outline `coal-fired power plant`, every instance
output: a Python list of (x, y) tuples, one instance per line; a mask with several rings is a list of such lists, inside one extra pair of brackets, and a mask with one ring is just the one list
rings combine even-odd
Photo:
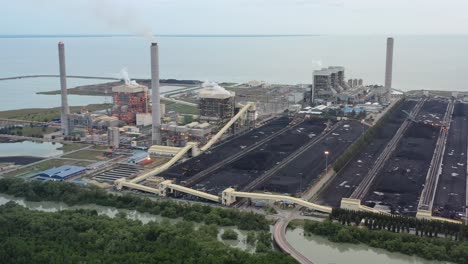
[(394, 39), (392, 38), (387, 38), (386, 60), (385, 81), (385, 90), (387, 94), (387, 100), (389, 103), (391, 95), (392, 91), (391, 92), (392, 86), (392, 75), (393, 55), (393, 51)]
[(158, 47), (157, 43), (151, 43), (151, 78), (152, 100), (152, 143), (157, 145), (161, 145), (161, 124), (160, 101), (159, 76), (159, 60)]
[(70, 132), (68, 118), (70, 112), (68, 104), (67, 93), (66, 67), (65, 58), (65, 49), (63, 41), (58, 43), (59, 61), (60, 80), (61, 90), (61, 125), (62, 133), (64, 136), (68, 136)]

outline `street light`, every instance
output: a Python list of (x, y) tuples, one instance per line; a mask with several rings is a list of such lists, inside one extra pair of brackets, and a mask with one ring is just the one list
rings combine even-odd
[(326, 161), (325, 172), (326, 173), (327, 172), (328, 164), (328, 159), (329, 151), (327, 150), (325, 151), (324, 152)]

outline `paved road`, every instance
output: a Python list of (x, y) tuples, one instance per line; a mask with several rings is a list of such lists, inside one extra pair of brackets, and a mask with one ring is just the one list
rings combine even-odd
[(279, 247), (280, 247), (282, 251), (286, 252), (288, 254), (300, 263), (303, 264), (313, 264), (313, 263), (293, 247), (290, 245), (286, 238), (286, 229), (288, 225), (289, 221), (293, 220), (292, 219), (293, 214), (296, 210), (289, 215), (289, 216), (281, 218), (277, 221), (274, 227), (274, 231), (273, 236), (274, 236), (274, 240)]
[[(287, 215), (281, 215), (281, 210), (280, 213), (279, 218), (275, 224), (273, 234), (274, 240), (277, 245), (285, 252), (302, 264), (313, 264), (313, 262), (303, 255), (298, 251), (287, 241), (286, 236), (286, 230), (288, 225), (291, 220), (296, 219), (311, 219), (308, 217), (302, 216), (298, 214), (300, 207), (297, 207), (291, 212)], [(320, 187), (310, 189), (301, 197), (305, 200), (310, 200), (314, 196), (320, 191)], [(325, 182), (327, 181), (329, 177), (335, 173), (331, 170), (323, 177)]]

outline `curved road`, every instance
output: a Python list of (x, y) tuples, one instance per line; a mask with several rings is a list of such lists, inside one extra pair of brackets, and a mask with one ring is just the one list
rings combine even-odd
[(276, 223), (274, 227), (274, 240), (276, 243), (281, 249), (281, 250), (285, 252), (295, 259), (297, 261), (302, 264), (313, 264), (313, 263), (298, 251), (290, 245), (286, 238), (286, 229), (293, 213), (290, 214), (290, 215), (285, 218), (280, 218)]

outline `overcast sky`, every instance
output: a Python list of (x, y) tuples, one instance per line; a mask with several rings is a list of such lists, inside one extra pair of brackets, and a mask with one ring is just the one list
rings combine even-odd
[(6, 0), (2, 2), (0, 21), (0, 34), (180, 34), (468, 34), (468, 0), (13, 0)]

